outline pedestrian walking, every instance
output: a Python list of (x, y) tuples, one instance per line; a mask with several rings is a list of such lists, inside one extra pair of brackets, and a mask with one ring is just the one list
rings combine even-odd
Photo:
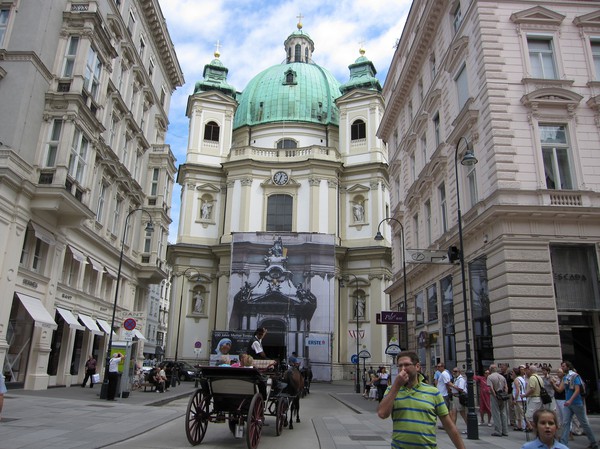
[[(467, 382), (463, 372), (457, 367), (452, 369), (453, 380), (450, 385), (452, 397), (452, 408), (450, 411), (451, 420), (456, 424), (457, 420), (457, 415), (460, 414), (466, 425), (467, 421), (466, 410), (467, 388)], [(463, 431), (463, 435), (468, 432)]]
[(388, 388), (378, 408), (377, 414), (382, 419), (387, 419), (391, 415), (393, 423), (392, 448), (417, 447), (437, 447), (436, 428), (437, 417), (441, 421), (452, 442), (457, 449), (465, 449), (465, 445), (455, 425), (450, 418), (444, 399), (438, 389), (423, 382), (423, 377), (420, 373), (421, 367), (417, 354), (411, 351), (404, 351), (398, 354), (397, 363), (399, 371), (393, 382)]
[(563, 361), (561, 365), (562, 370), (566, 373), (563, 382), (565, 390), (565, 395), (566, 399), (564, 403), (564, 423), (560, 440), (564, 445), (568, 445), (570, 428), (573, 415), (575, 415), (579, 421), (590, 444), (587, 448), (594, 449), (598, 449), (598, 444), (590, 425), (587, 417), (584, 400), (581, 395), (582, 382), (581, 377), (575, 370), (573, 364), (568, 361)]
[(508, 396), (507, 384), (505, 378), (496, 370), (498, 369), (496, 364), (491, 364), (489, 367), (490, 375), (488, 376), (487, 383), (490, 388), (491, 396), (491, 403), (492, 415), (494, 426), (494, 432), (490, 435), (498, 437), (508, 436), (507, 415), (504, 410), (505, 404), (505, 400), (504, 395)]
[(453, 408), (450, 400), (450, 390), (449, 390), (452, 378), (451, 373), (445, 368), (445, 364), (443, 362), (439, 362), (436, 367), (437, 371), (440, 373), (436, 382), (436, 386), (443, 398), (449, 411)]
[(543, 407), (540, 395), (541, 388), (543, 388), (543, 379), (539, 375), (537, 366), (533, 365), (529, 365), (527, 368), (528, 376), (527, 390), (524, 396), (526, 398), (526, 411), (525, 416), (527, 423), (527, 429), (531, 432), (533, 429), (533, 416), (534, 412)]
[(81, 386), (83, 388), (85, 387), (89, 377), (90, 380), (90, 388), (93, 388), (94, 383), (93, 378), (94, 374), (96, 374), (96, 370), (97, 362), (93, 355), (89, 355), (88, 359), (85, 364), (85, 376)]

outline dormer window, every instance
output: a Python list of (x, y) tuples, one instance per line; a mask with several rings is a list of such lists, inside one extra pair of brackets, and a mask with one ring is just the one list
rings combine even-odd
[(277, 143), (277, 149), (293, 149), (297, 148), (297, 142), (294, 140), (285, 138), (280, 140)]
[(289, 70), (285, 72), (285, 80), (283, 84), (287, 85), (296, 84), (297, 84), (296, 76), (296, 72), (292, 70)]

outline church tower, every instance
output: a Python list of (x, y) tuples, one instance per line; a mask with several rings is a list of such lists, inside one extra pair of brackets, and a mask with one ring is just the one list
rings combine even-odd
[[(244, 343), (257, 327), (267, 327), (264, 348), (270, 357), (285, 359), (295, 350), (306, 365), (310, 364), (317, 380), (351, 378), (356, 368), (350, 362), (351, 356), (364, 349), (371, 354), (370, 365), (387, 362), (384, 353), (388, 338), (386, 326), (376, 324), (376, 314), (390, 307), (384, 291), (390, 279), (390, 249), (373, 239), (379, 222), (388, 215), (389, 203), (386, 144), (375, 136), (384, 107), (374, 65), (362, 54), (350, 67), (350, 79), (343, 85), (325, 68), (314, 62), (315, 44), (300, 22), (284, 42), (285, 62), (260, 71), (240, 93), (227, 83), (227, 71), (217, 51), (189, 99), (187, 113), (190, 120), (190, 133), (186, 162), (179, 167), (178, 182), (182, 187), (182, 208), (177, 243), (169, 247), (169, 259), (179, 277), (174, 281), (175, 309), (170, 312), (174, 330), (181, 315), (180, 336), (167, 342), (167, 356), (178, 351), (182, 360), (200, 358), (208, 363), (220, 338), (231, 338), (233, 356), (245, 350)], [(200, 310), (193, 305), (202, 297)], [(194, 342), (204, 350), (194, 352)]]

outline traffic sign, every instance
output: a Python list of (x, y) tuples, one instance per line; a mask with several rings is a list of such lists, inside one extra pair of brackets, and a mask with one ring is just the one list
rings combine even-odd
[(351, 363), (356, 364), (360, 363), (359, 362), (359, 356), (358, 358), (357, 354), (353, 354), (351, 357)]
[(358, 355), (359, 359), (360, 358), (366, 359), (371, 358), (371, 354), (366, 350), (361, 350)]
[(122, 337), (124, 341), (128, 341), (129, 342), (133, 341), (133, 331), (131, 330), (123, 330), (122, 333)]
[(444, 264), (451, 263), (448, 257), (448, 254), (446, 250), (430, 250), (410, 249), (406, 249), (405, 254), (407, 263), (417, 263), (440, 264)]
[(131, 331), (135, 329), (137, 324), (135, 319), (131, 318), (128, 318), (124, 321), (123, 326), (126, 330)]
[(385, 351), (386, 354), (394, 356), (399, 354), (401, 351), (401, 349), (399, 345), (395, 344), (392, 344), (388, 345)]

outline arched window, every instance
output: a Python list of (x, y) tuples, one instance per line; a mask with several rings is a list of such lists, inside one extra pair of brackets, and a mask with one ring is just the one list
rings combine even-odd
[(212, 121), (208, 122), (205, 126), (204, 136), (204, 140), (214, 141), (217, 142), (219, 141), (219, 134), (220, 130), (219, 126), (216, 122)]
[(289, 139), (284, 139), (286, 138), (279, 140), (277, 143), (277, 149), (293, 149), (297, 148), (297, 143), (295, 140)]
[(277, 195), (273, 195), (268, 198), (267, 211), (267, 220), (266, 231), (271, 232), (292, 232), (293, 200), (291, 195), (279, 194)]
[(351, 140), (365, 139), (366, 137), (366, 126), (364, 121), (359, 119), (352, 123), (351, 128)]
[(295, 47), (295, 62), (301, 62), (301, 46), (300, 44), (296, 44)]

